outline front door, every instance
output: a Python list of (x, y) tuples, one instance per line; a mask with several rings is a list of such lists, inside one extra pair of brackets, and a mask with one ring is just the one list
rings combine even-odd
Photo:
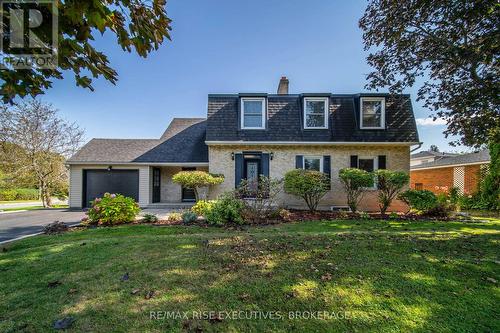
[[(195, 193), (193, 189), (182, 187), (182, 201), (185, 202), (192, 202), (196, 201)], [(196, 169), (196, 167), (184, 167), (183, 166), (182, 171), (195, 171)]]
[(246, 159), (245, 162), (244, 175), (248, 185), (250, 193), (250, 197), (252, 192), (254, 193), (257, 192), (258, 188), (259, 175), (260, 171), (260, 160), (254, 159)]
[(152, 201), (153, 203), (157, 203), (161, 201), (161, 172), (160, 168), (153, 168), (153, 192)]

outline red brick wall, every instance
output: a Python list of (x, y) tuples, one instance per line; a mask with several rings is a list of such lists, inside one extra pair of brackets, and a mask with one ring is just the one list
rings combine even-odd
[(475, 192), (476, 192), (477, 188), (480, 178), (480, 165), (473, 165), (469, 166), (465, 166), (465, 180), (464, 193), (471, 194)]
[(420, 182), (423, 186), (422, 189), (428, 190), (437, 193), (447, 192), (453, 185), (453, 167), (447, 167), (445, 168), (441, 168), (422, 170), (412, 170), (410, 173), (410, 188), (415, 189), (415, 184)]
[[(415, 184), (422, 183), (422, 189), (430, 190), (435, 193), (439, 193), (446, 192), (453, 187), (453, 167), (444, 167), (440, 168), (423, 170), (412, 170), (410, 173), (410, 188), (415, 189)], [(470, 166), (465, 166), (465, 176), (464, 193), (474, 193), (477, 189), (480, 177), (480, 165), (472, 165)]]

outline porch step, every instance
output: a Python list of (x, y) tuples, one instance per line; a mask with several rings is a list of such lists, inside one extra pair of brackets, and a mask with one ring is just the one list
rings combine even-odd
[(192, 207), (195, 203), (193, 202), (183, 202), (181, 203), (154, 203), (150, 204), (145, 208), (152, 209), (188, 209)]

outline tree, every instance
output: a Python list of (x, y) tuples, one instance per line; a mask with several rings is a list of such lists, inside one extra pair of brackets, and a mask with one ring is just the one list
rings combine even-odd
[(285, 192), (302, 198), (306, 203), (310, 211), (312, 212), (316, 210), (320, 200), (328, 192), (328, 187), (329, 179), (326, 174), (318, 171), (300, 169), (297, 169), (286, 172), (284, 179), (284, 186)]
[[(167, 0), (107, 0), (105, 1), (61, 1), (57, 2), (58, 10), (58, 67), (54, 69), (42, 69), (34, 67), (28, 69), (18, 70), (4, 66), (0, 72), (1, 89), (4, 102), (12, 102), (17, 95), (23, 97), (27, 95), (36, 96), (52, 86), (52, 79), (63, 79), (63, 71), (73, 72), (75, 77), (76, 85), (93, 90), (92, 79), (102, 77), (114, 84), (118, 78), (117, 72), (110, 66), (108, 58), (104, 53), (97, 50), (92, 44), (97, 34), (115, 36), (118, 44), (123, 50), (129, 52), (133, 50), (142, 57), (147, 57), (149, 53), (158, 49), (165, 39), (170, 39), (171, 21), (167, 16), (165, 6)], [(9, 18), (9, 10), (2, 13), (7, 21)], [(51, 36), (51, 31), (38, 32)], [(30, 32), (26, 28), (25, 35)]]
[(25, 102), (11, 106), (1, 105), (0, 116), (0, 148), (4, 164), (9, 165), (11, 170), (15, 170), (14, 177), (29, 173), (36, 179), (44, 207), (50, 207), (53, 190), (62, 184), (67, 184), (67, 170), (64, 164), (66, 158), (73, 154), (81, 144), (83, 136), (83, 130), (73, 123), (69, 123), (58, 116), (57, 111), (49, 104), (45, 104), (36, 100)]
[(207, 172), (203, 171), (182, 171), (175, 174), (172, 178), (173, 182), (181, 185), (189, 189), (193, 189), (195, 193), (196, 201), (200, 200), (200, 188), (207, 187), (220, 184), (224, 181), (224, 177), (220, 175), (213, 175)]
[(500, 211), (500, 141), (490, 141), (489, 148), (490, 158), (490, 162), (487, 174), (485, 178), (481, 181), (479, 190), (481, 196), (481, 200), (485, 205), (488, 209), (493, 210)]
[(351, 211), (354, 213), (357, 211), (357, 207), (359, 202), (360, 201), (365, 190), (365, 188), (373, 186), (373, 176), (367, 171), (355, 168), (344, 168), (339, 171), (339, 177), (344, 187), (347, 197), (347, 203)]
[(380, 207), (381, 214), (385, 214), (388, 208), (394, 199), (398, 194), (408, 183), (410, 178), (408, 174), (404, 172), (400, 171), (395, 171), (380, 169), (375, 172), (377, 179), (379, 207)]
[(437, 152), (435, 153), (439, 152), (439, 148), (435, 145), (431, 145), (429, 149), (430, 152)]
[(485, 143), (491, 131), (500, 128), (500, 100), (499, 67), (500, 9), (496, 0), (434, 1), (417, 0), (411, 1), (371, 0), (359, 24), (362, 30), (365, 49), (371, 51), (367, 58), (368, 62), (375, 70), (368, 75), (367, 88), (372, 89), (388, 87), (391, 92), (399, 92), (415, 84), (417, 78), (426, 77), (425, 81), (418, 91), (417, 98), (431, 111), (434, 118), (441, 117), (447, 120), (446, 138), (450, 135), (458, 135), (462, 138), (452, 143), (478, 147)]

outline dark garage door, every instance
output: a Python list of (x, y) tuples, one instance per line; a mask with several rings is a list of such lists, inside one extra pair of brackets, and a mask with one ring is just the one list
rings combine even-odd
[(118, 193), (128, 197), (131, 197), (138, 201), (139, 185), (139, 177), (138, 170), (84, 170), (84, 181), (83, 196), (84, 198), (83, 203), (84, 207), (89, 207), (91, 201), (98, 197), (102, 197), (106, 192), (111, 193)]

